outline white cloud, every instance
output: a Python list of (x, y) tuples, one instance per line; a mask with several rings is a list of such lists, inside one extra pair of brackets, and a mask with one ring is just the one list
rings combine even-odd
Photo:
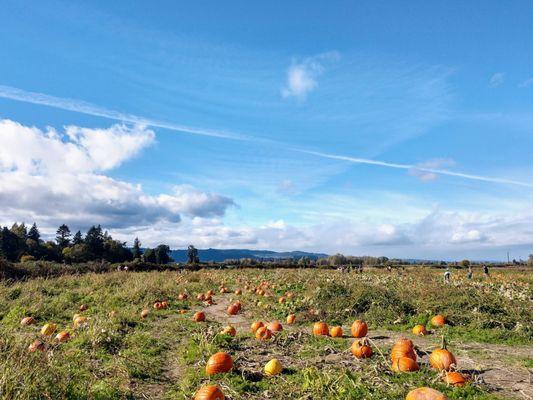
[(494, 88), (495, 87), (499, 86), (504, 83), (505, 75), (505, 74), (501, 72), (496, 72), (498, 73), (493, 74), (489, 81), (489, 86)]
[(533, 85), (533, 77), (532, 77), (525, 80), (519, 84), (519, 87), (526, 88)]
[(435, 158), (416, 165), (415, 167), (409, 169), (409, 174), (418, 178), (422, 181), (427, 182), (436, 180), (438, 178), (438, 174), (435, 172), (429, 172), (432, 170), (452, 167), (455, 165), (455, 161), (447, 158)]
[(324, 64), (338, 59), (339, 56), (337, 52), (328, 52), (313, 57), (307, 58), (302, 61), (293, 60), (292, 64), (287, 71), (287, 80), (286, 85), (282, 88), (281, 93), (284, 98), (293, 97), (303, 101), (311, 91), (315, 89), (318, 85), (317, 78), (323, 73), (325, 68)]
[(66, 223), (78, 227), (86, 227), (92, 224), (100, 224), (112, 228), (136, 227), (150, 225), (161, 221), (173, 223), (180, 222), (182, 214), (192, 217), (210, 217), (223, 215), (226, 209), (235, 204), (231, 199), (217, 194), (203, 192), (187, 185), (179, 185), (169, 194), (149, 195), (138, 185), (114, 179), (101, 173), (117, 167), (135, 156), (155, 140), (154, 132), (141, 126), (128, 127), (123, 125), (114, 125), (106, 129), (93, 129), (70, 126), (65, 128), (65, 134), (50, 128), (44, 131), (34, 127), (28, 127), (9, 120), (0, 120), (0, 127), (0, 186), (0, 225), (17, 221), (38, 222), (45, 230)]

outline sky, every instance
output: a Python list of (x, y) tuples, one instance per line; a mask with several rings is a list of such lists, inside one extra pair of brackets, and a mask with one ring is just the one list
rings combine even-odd
[(59, 224), (67, 223), (73, 231), (101, 223), (115, 237), (130, 243), (138, 236), (144, 247), (165, 243), (173, 248), (196, 247), (296, 250), (409, 258), (498, 260), (526, 258), (533, 250), (533, 5), (530, 1), (437, 2), (417, 1), (320, 1), (218, 2), (42, 1), (0, 1), (0, 225), (36, 222), (45, 237), (52, 237)]

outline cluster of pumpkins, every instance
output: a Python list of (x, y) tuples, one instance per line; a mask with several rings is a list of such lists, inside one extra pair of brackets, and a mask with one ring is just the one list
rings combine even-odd
[[(45, 323), (40, 330), (40, 334), (44, 337), (51, 337), (57, 332), (58, 326), (54, 323)], [(43, 340), (37, 339), (28, 346), (28, 351), (32, 353), (36, 351), (44, 352), (48, 346)], [(89, 318), (79, 314), (75, 314), (73, 317), (73, 329), (78, 329), (87, 325)], [(56, 343), (63, 343), (69, 341), (71, 338), (71, 333), (67, 330), (62, 330), (55, 335), (54, 339)], [(22, 319), (20, 323), (21, 326), (30, 326), (36, 324), (36, 320), (32, 316), (27, 316)], [(89, 307), (83, 303), (79, 308), (80, 312), (86, 311)]]

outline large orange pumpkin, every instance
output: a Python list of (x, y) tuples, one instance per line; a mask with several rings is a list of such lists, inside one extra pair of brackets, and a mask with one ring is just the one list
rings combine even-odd
[(392, 361), (392, 370), (395, 372), (410, 372), (417, 371), (419, 370), (419, 366), (417, 362), (411, 358), (407, 357), (399, 357)]
[(429, 357), (429, 361), (432, 367), (437, 370), (446, 370), (446, 371), (450, 370), (453, 366), (457, 364), (456, 360), (454, 356), (451, 352), (444, 348), (440, 348), (433, 351)]
[(254, 333), (260, 328), (264, 326), (263, 322), (259, 321), (255, 321), (257, 322), (253, 322), (251, 326), (251, 331)]
[(417, 336), (423, 336), (428, 334), (428, 333), (424, 325), (415, 325), (412, 330), (413, 334)]
[(224, 352), (218, 352), (210, 357), (206, 365), (206, 372), (208, 375), (212, 375), (216, 374), (229, 372), (233, 367), (233, 361), (230, 355)]
[(368, 343), (366, 339), (361, 339), (363, 340), (356, 340), (352, 343), (351, 350), (352, 353), (355, 357), (360, 358), (368, 358), (372, 356), (373, 352), (372, 348), (368, 345)]
[(200, 388), (195, 395), (194, 400), (224, 400), (225, 398), (222, 392), (218, 386), (208, 385), (207, 385)]
[(263, 326), (263, 327), (258, 328), (256, 332), (255, 333), (255, 337), (259, 340), (267, 341), (268, 340), (272, 337), (272, 333), (271, 332), (268, 328)]
[(343, 335), (343, 330), (341, 326), (333, 326), (335, 327), (331, 327), (329, 331), (329, 335), (332, 337), (342, 337)]
[(328, 325), (324, 322), (316, 322), (313, 326), (313, 335), (318, 336), (322, 335), (327, 336), (329, 335), (329, 330)]
[(351, 332), (353, 337), (357, 338), (361, 338), (367, 335), (368, 330), (368, 326), (366, 322), (358, 320), (355, 320), (352, 325), (351, 328)]
[(295, 315), (293, 314), (289, 314), (286, 319), (286, 323), (290, 325), (294, 323), (295, 319)]
[(467, 380), (465, 376), (458, 372), (453, 371), (455, 372), (446, 372), (443, 377), (443, 381), (449, 385), (456, 386), (464, 386)]
[(272, 332), (278, 332), (283, 330), (283, 328), (282, 324), (278, 321), (272, 321), (272, 322), (268, 324), (267, 328)]
[(409, 392), (404, 400), (447, 400), (446, 396), (440, 392), (436, 390), (425, 387), (421, 387), (423, 388), (418, 388)]
[(446, 324), (446, 320), (444, 316), (439, 314), (440, 315), (435, 315), (431, 320), (431, 324), (436, 327), (442, 327)]
[(204, 312), (200, 311), (197, 311), (193, 316), (193, 320), (197, 322), (204, 322), (206, 317)]
[(34, 318), (30, 316), (31, 317), (26, 317), (22, 319), (20, 323), (22, 326), (26, 326), (35, 324), (35, 322), (36, 322)]
[(409, 358), (416, 362), (417, 358), (416, 354), (414, 350), (414, 346), (411, 340), (403, 338), (400, 338), (393, 346), (391, 350), (391, 359), (394, 363), (395, 360), (400, 358), (405, 357)]

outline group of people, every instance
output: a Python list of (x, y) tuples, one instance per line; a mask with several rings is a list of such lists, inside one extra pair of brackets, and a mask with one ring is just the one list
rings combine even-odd
[[(451, 278), (451, 272), (449, 268), (450, 267), (447, 267), (444, 273), (444, 281), (445, 283), (449, 283)], [(489, 269), (487, 265), (484, 264), (482, 267), (484, 275), (488, 278), (490, 277)], [(469, 279), (469, 280), (473, 279), (473, 273), (472, 266), (468, 266), (467, 279)]]

